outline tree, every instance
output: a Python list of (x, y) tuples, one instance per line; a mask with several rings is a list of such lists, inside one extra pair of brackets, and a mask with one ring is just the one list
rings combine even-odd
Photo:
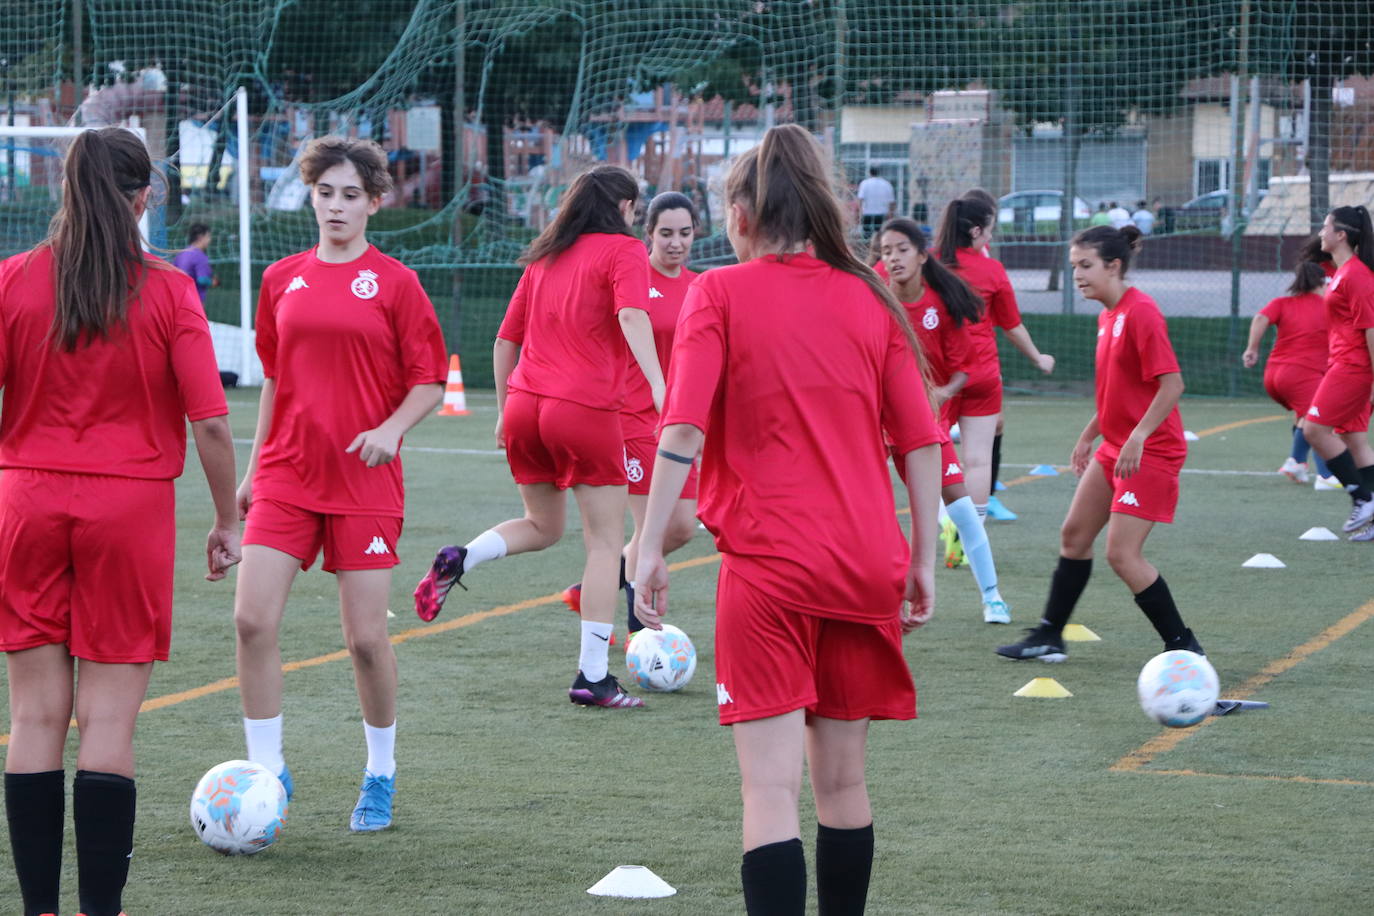
[(1238, 16), (1249, 7), (1254, 51), (1248, 64), (1254, 71), (1294, 81), (1309, 80), (1311, 102), (1309, 112), (1306, 163), (1310, 179), (1310, 218), (1312, 230), (1317, 231), (1330, 207), (1330, 172), (1333, 89), (1337, 81), (1352, 75), (1374, 75), (1374, 4), (1366, 0), (1252, 0), (1241, 4)]

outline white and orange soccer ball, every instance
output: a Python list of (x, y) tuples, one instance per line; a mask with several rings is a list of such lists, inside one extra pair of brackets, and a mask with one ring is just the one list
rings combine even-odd
[(286, 820), (288, 805), (286, 790), (276, 775), (256, 764), (245, 760), (232, 760), (209, 769), (199, 781), (190, 800), (190, 821), (197, 835), (207, 846), (225, 855), (245, 855), (259, 852), (274, 844), (280, 837)]
[(690, 681), (695, 671), (697, 657), (695, 648), (689, 637), (680, 629), (669, 624), (664, 624), (662, 630), (642, 629), (635, 633), (626, 647), (626, 662), (629, 675), (638, 686), (651, 691), (668, 692), (680, 689)]
[(1170, 650), (1154, 657), (1141, 670), (1137, 683), (1140, 705), (1148, 717), (1166, 726), (1176, 728), (1190, 727), (1201, 722), (1213, 711), (1219, 695), (1219, 681), (1215, 670), (1205, 656), (1186, 650)]

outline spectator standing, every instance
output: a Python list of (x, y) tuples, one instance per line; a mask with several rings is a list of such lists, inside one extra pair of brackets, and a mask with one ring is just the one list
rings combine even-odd
[(203, 223), (195, 223), (187, 230), (187, 247), (173, 258), (173, 265), (190, 276), (195, 282), (202, 306), (204, 305), (208, 290), (215, 284), (213, 269), (207, 253), (211, 240), (211, 229)]
[(867, 178), (860, 183), (857, 194), (861, 209), (861, 224), (864, 237), (871, 238), (880, 228), (885, 221), (896, 215), (896, 204), (895, 191), (891, 183), (880, 176), (876, 167), (871, 167)]

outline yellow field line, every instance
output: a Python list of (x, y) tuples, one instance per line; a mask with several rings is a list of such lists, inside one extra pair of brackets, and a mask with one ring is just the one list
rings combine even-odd
[[(1374, 616), (1374, 601), (1370, 601), (1282, 657), (1271, 662), (1260, 671), (1233, 690), (1227, 690), (1227, 698), (1248, 699), (1257, 690), (1317, 652), (1327, 648)], [(1117, 772), (1129, 772), (1140, 771), (1157, 756), (1173, 749), (1201, 729), (1217, 721), (1217, 717), (1209, 717), (1195, 728), (1164, 731), (1117, 761), (1108, 769)], [(1298, 781), (1329, 782), (1325, 780), (1303, 779)], [(1154, 771), (1147, 772), (1167, 772), (1176, 774), (1188, 771)], [(1281, 780), (1291, 777), (1267, 777)], [(1338, 780), (1335, 784), (1348, 784)]]
[(1219, 433), (1259, 423), (1279, 421), (1291, 417), (1291, 414), (1276, 414), (1236, 421), (1209, 428), (1196, 433), (1200, 438)]

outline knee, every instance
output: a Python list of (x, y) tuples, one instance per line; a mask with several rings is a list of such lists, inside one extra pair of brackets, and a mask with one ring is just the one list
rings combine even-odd
[(73, 715), (70, 707), (65, 708), (59, 703), (44, 701), (42, 702), (24, 702), (12, 703), (13, 711), (11, 726), (12, 731), (22, 727), (27, 730), (51, 733), (57, 732), (66, 733)]
[(381, 636), (349, 634), (346, 640), (347, 649), (356, 666), (367, 668), (374, 668), (387, 662), (393, 655), (394, 651), (389, 640), (383, 633)]
[(866, 793), (866, 782), (862, 768), (831, 773), (811, 773), (812, 787), (819, 804), (828, 800), (838, 800), (852, 796), (856, 793)]
[(1092, 543), (1095, 537), (1090, 535), (1081, 526), (1066, 522), (1061, 528), (1060, 549), (1061, 555), (1073, 559), (1084, 559), (1091, 556)]
[(1109, 544), (1107, 550), (1107, 560), (1114, 573), (1123, 580), (1130, 581), (1137, 577), (1133, 576), (1142, 562), (1142, 557), (1135, 551), (1122, 549), (1121, 547)]
[(238, 641), (243, 644), (251, 644), (274, 643), (277, 638), (277, 627), (269, 620), (268, 616), (260, 613), (255, 609), (235, 608), (234, 621)]
[(558, 519), (545, 519), (530, 515), (527, 520), (534, 531), (535, 550), (542, 550), (553, 546), (558, 543), (563, 534), (563, 521)]

